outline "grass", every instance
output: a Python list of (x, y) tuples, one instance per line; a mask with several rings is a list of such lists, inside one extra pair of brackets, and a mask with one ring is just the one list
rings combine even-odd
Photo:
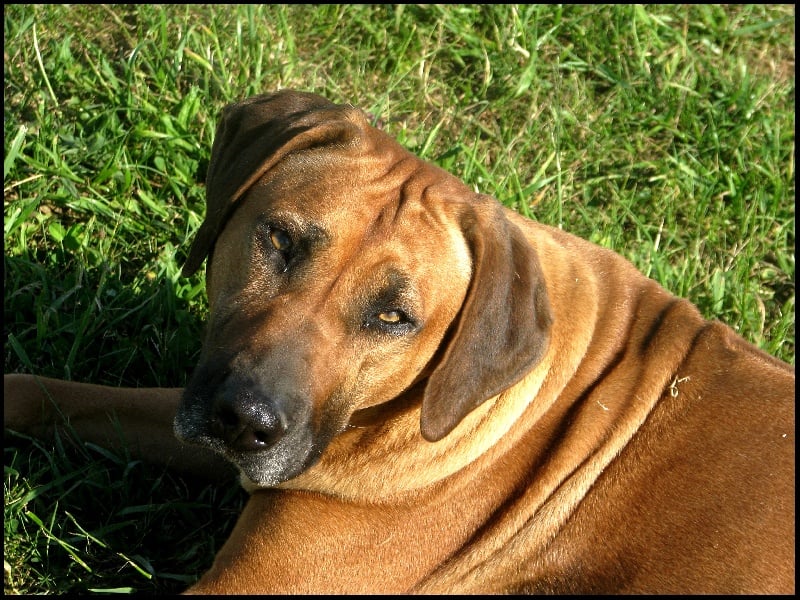
[[(183, 385), (197, 357), (206, 305), (202, 277), (180, 278), (179, 269), (204, 212), (203, 180), (218, 112), (226, 102), (285, 86), (317, 92), (339, 102), (354, 102), (377, 117), (404, 145), (521, 212), (616, 250), (673, 292), (693, 300), (707, 317), (722, 319), (765, 350), (794, 365), (794, 126), (794, 6), (352, 5), (296, 6), (124, 5), (10, 5), (5, 8), (4, 169), (4, 369), (114, 385)], [(241, 491), (212, 488), (65, 438), (47, 443), (5, 436), (5, 593), (172, 592), (182, 589), (208, 567), (244, 500)]]

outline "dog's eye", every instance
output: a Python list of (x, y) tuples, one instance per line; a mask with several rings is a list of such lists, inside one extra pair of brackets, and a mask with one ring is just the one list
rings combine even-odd
[(292, 241), (289, 235), (284, 231), (280, 229), (271, 229), (269, 235), (270, 241), (275, 249), (281, 252), (286, 252), (292, 247)]
[(398, 310), (389, 310), (378, 313), (377, 317), (381, 322), (392, 325), (397, 324), (404, 322), (408, 320), (406, 316), (402, 311)]
[(412, 333), (418, 329), (418, 323), (404, 311), (399, 309), (388, 309), (374, 313), (364, 321), (363, 328), (368, 331), (379, 332), (394, 335), (404, 335)]

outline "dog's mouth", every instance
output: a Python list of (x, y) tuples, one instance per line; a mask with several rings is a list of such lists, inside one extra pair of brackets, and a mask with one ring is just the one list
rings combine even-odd
[(182, 441), (212, 449), (238, 467), (245, 488), (271, 487), (297, 476), (316, 462), (329, 441), (322, 438), (313, 428), (311, 404), (303, 399), (281, 397), (274, 394), (267, 394), (259, 384), (251, 379), (230, 375), (216, 387), (195, 383), (197, 378), (193, 378), (186, 390), (174, 420), (175, 435)]
[(311, 442), (310, 437), (301, 435), (302, 428), (297, 428), (276, 442), (264, 445), (261, 450), (238, 450), (228, 445), (218, 437), (197, 431), (195, 427), (196, 421), (186, 417), (185, 413), (179, 411), (174, 424), (175, 434), (180, 440), (193, 445), (197, 445), (213, 450), (237, 467), (243, 482), (248, 482), (245, 488), (258, 488), (271, 487), (295, 477), (317, 462), (321, 453)]

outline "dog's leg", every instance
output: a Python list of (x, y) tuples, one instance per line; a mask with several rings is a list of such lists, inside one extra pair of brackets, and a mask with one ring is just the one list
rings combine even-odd
[(65, 381), (29, 375), (4, 375), (4, 427), (22, 433), (42, 439), (52, 438), (56, 429), (73, 432), (78, 439), (114, 450), (126, 448), (132, 456), (154, 464), (167, 466), (184, 473), (209, 478), (229, 480), (234, 471), (225, 461), (208, 450), (184, 445), (177, 440), (173, 433), (173, 420), (182, 392), (182, 388), (119, 388)]

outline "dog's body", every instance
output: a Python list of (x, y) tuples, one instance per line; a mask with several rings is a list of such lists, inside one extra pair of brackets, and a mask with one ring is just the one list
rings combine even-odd
[[(209, 209), (184, 270), (192, 273), (208, 254), (209, 327), (200, 364), (183, 394), (178, 390), (118, 390), (19, 376), (5, 376), (6, 426), (42, 435), (55, 420), (40, 383), (82, 437), (106, 444), (116, 435), (105, 415), (113, 409), (129, 442), (143, 457), (201, 473), (222, 455), (238, 468), (242, 482), (253, 493), (234, 531), (193, 592), (475, 592), (590, 593), (617, 592), (794, 592), (794, 369), (747, 344), (725, 325), (704, 321), (692, 305), (669, 294), (619, 256), (563, 232), (527, 220), (407, 152), (384, 134), (368, 126), (361, 112), (306, 94), (283, 92), (249, 100), (228, 110), (217, 133), (208, 178)], [(178, 438), (202, 447), (188, 452), (170, 433), (173, 414)]]

